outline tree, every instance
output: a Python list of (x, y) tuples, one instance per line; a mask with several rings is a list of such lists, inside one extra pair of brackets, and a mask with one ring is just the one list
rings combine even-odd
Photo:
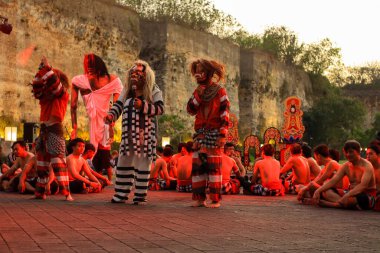
[(262, 45), (264, 49), (272, 53), (280, 60), (287, 64), (295, 64), (301, 53), (303, 49), (303, 43), (299, 44), (297, 35), (294, 32), (283, 26), (278, 27), (271, 27), (265, 30), (262, 39)]
[(167, 21), (187, 26), (193, 29), (208, 32), (223, 38), (231, 37), (234, 33), (236, 31), (243, 27), (237, 22), (235, 18), (220, 11), (216, 8), (210, 0), (164, 0), (166, 1), (158, 0), (118, 0), (117, 2), (123, 5), (125, 5), (135, 10), (143, 19), (154, 21)]
[(354, 139), (360, 137), (359, 133), (363, 132), (362, 125), (365, 113), (365, 107), (360, 101), (338, 95), (332, 95), (319, 100), (314, 104), (312, 108), (304, 113), (304, 117), (303, 119), (306, 131), (305, 134), (305, 140), (313, 140), (313, 145), (324, 143), (330, 146), (330, 147), (340, 149), (345, 141), (348, 139)]
[(158, 136), (160, 137), (167, 136), (171, 138), (172, 145), (173, 144), (177, 146), (179, 142), (183, 141), (191, 135), (190, 131), (187, 131), (187, 129), (184, 124), (184, 122), (181, 118), (176, 115), (165, 114), (161, 116), (160, 115), (158, 122), (158, 127), (159, 131)]
[(304, 46), (303, 51), (299, 63), (307, 72), (315, 74), (324, 74), (325, 71), (334, 66), (339, 66), (342, 60), (341, 59), (340, 48), (334, 47), (331, 41), (327, 37), (318, 43), (314, 43), (308, 44)]

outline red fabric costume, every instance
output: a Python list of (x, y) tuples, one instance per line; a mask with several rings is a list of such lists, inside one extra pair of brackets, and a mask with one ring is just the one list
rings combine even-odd
[(222, 177), (221, 172), (222, 161), (221, 154), (220, 140), (226, 138), (228, 132), (229, 118), (229, 109), (230, 103), (225, 89), (213, 81), (216, 74), (221, 80), (224, 75), (224, 68), (218, 63), (201, 59), (192, 63), (191, 70), (199, 85), (187, 103), (187, 110), (189, 114), (195, 116), (195, 126), (194, 143), (198, 146), (199, 150), (193, 153), (192, 172), (192, 182), (193, 200), (202, 201), (206, 200), (206, 188), (208, 184), (210, 195), (210, 199), (214, 202), (219, 202), (221, 198)]
[(35, 193), (36, 197), (41, 198), (45, 195), (45, 187), (49, 180), (49, 166), (51, 165), (60, 188), (61, 193), (66, 196), (70, 195), (69, 186), (68, 173), (65, 158), (65, 141), (63, 135), (63, 129), (62, 122), (65, 115), (69, 97), (67, 90), (62, 84), (60, 79), (66, 77), (63, 73), (57, 70), (53, 70), (50, 66), (41, 66), (32, 83), (34, 97), (40, 100), (40, 104), (41, 110), (40, 114), (41, 126), (40, 136), (36, 142), (37, 160), (37, 180)]

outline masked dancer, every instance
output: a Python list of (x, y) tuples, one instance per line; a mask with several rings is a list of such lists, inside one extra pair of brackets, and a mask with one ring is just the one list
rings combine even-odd
[(43, 57), (38, 72), (35, 76), (32, 83), (34, 97), (39, 100), (41, 110), (40, 115), (41, 126), (40, 135), (36, 141), (37, 163), (37, 173), (38, 177), (35, 189), (35, 197), (39, 199), (46, 199), (46, 194), (50, 194), (49, 171), (49, 165), (52, 166), (55, 176), (58, 182), (61, 193), (66, 196), (66, 200), (70, 201), (74, 199), (70, 196), (68, 174), (66, 163), (65, 152), (65, 142), (62, 123), (64, 119), (69, 98), (67, 90), (69, 87), (69, 82), (67, 77), (62, 71), (52, 68), (45, 57)]
[[(190, 115), (195, 116), (195, 133), (193, 137), (194, 141), (194, 149), (192, 165), (192, 185), (193, 195), (192, 197), (195, 202), (192, 206), (199, 207), (204, 206), (217, 209), (220, 205), (222, 176), (221, 172), (222, 162), (222, 149), (226, 141), (226, 136), (228, 131), (229, 113), (230, 103), (225, 89), (220, 86), (219, 82), (224, 79), (225, 70), (223, 65), (211, 60), (200, 59), (195, 61), (191, 65), (191, 72), (196, 80), (198, 86), (193, 93), (187, 104), (187, 110)], [(206, 204), (206, 193), (207, 181), (208, 181), (210, 203)]]
[(157, 126), (156, 116), (164, 113), (164, 106), (162, 93), (155, 84), (155, 74), (147, 62), (138, 59), (132, 68), (128, 70), (127, 77), (127, 81), (121, 94), (118, 100), (113, 106), (105, 119), (106, 123), (114, 122), (122, 113), (122, 138), (120, 146), (118, 163), (116, 171), (115, 194), (112, 199), (112, 203), (123, 203), (126, 201), (133, 185), (135, 185), (135, 189), (133, 201), (134, 204), (144, 204), (146, 201), (151, 164), (154, 159), (155, 161), (157, 138), (156, 136)]

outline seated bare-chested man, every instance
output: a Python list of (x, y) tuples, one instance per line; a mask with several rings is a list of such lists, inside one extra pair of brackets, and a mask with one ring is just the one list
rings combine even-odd
[[(222, 154), (222, 166), (221, 170), (222, 176), (222, 183), (221, 194), (239, 194), (239, 191), (241, 183), (240, 183), (245, 175), (245, 168), (240, 164), (242, 166), (239, 166), (233, 157), (233, 154), (235, 150), (234, 144), (230, 143), (226, 143), (224, 147), (224, 154)], [(235, 175), (235, 178), (231, 178), (232, 171)]]
[(314, 180), (319, 174), (321, 172), (321, 168), (316, 161), (312, 156), (312, 148), (308, 145), (305, 143), (303, 143), (302, 146), (302, 154), (307, 160), (309, 165), (310, 171), (310, 180)]
[[(345, 143), (343, 150), (348, 162), (343, 164), (334, 177), (315, 191), (313, 197), (315, 203), (325, 207), (366, 210), (373, 209), (375, 204), (376, 188), (374, 169), (370, 162), (360, 157), (360, 144), (355, 140), (350, 140)], [(348, 176), (350, 184), (350, 188), (348, 192), (344, 193), (337, 191), (334, 187), (344, 176)]]
[(190, 141), (186, 143), (185, 148), (187, 150), (187, 154), (186, 154), (178, 159), (177, 166), (177, 185), (176, 190), (179, 192), (192, 192), (192, 175), (191, 177), (192, 169), (192, 164), (193, 148), (192, 150), (193, 143), (194, 142)]
[[(324, 183), (332, 178), (340, 168), (340, 164), (331, 158), (330, 155), (328, 145), (322, 144), (317, 146), (314, 150), (314, 156), (319, 166), (323, 166), (323, 168), (318, 176), (305, 187), (304, 187), (299, 191), (297, 199), (304, 202), (306, 204), (313, 202), (310, 201), (313, 195), (315, 190), (321, 186)], [(334, 186), (338, 189), (343, 189), (343, 179)]]
[(177, 178), (177, 169), (178, 159), (182, 157), (187, 154), (187, 152), (186, 147), (185, 149), (186, 144), (181, 142), (181, 143), (178, 144), (178, 152), (171, 157), (169, 162), (169, 166), (168, 170), (170, 175), (173, 177)]
[(380, 141), (372, 141), (368, 146), (366, 152), (366, 159), (371, 163), (374, 168), (375, 177), (377, 193), (376, 199), (376, 203), (374, 209), (376, 211), (380, 211)]
[(1, 182), (0, 188), (6, 191), (17, 191), (18, 182), (20, 174), (29, 160), (33, 157), (34, 157), (34, 154), (27, 151), (26, 144), (24, 141), (17, 141), (13, 143), (12, 147), (12, 151), (16, 158), (15, 162), (13, 164), (10, 168), (5, 164), (1, 166), (7, 167), (6, 172), (2, 175), (0, 177), (0, 184)]
[(162, 147), (157, 147), (156, 150), (157, 156), (156, 160), (151, 166), (149, 181), (148, 188), (150, 190), (160, 190), (175, 189), (176, 181), (176, 179), (170, 176), (169, 177), (168, 168), (168, 163), (164, 160), (166, 159), (162, 158), (163, 151)]
[(69, 181), (70, 191), (73, 193), (79, 193), (98, 192), (102, 189), (102, 185), (94, 175), (93, 175), (89, 166), (85, 159), (82, 158), (81, 155), (84, 151), (85, 146), (85, 142), (80, 138), (76, 138), (70, 142), (72, 149), (72, 153), (66, 157), (69, 174)]
[(103, 189), (106, 186), (111, 185), (112, 183), (110, 180), (101, 174), (97, 172), (92, 164), (92, 160), (91, 160), (94, 156), (96, 152), (95, 153), (96, 150), (94, 145), (90, 143), (86, 143), (85, 146), (84, 153), (83, 151), (82, 158), (86, 161), (89, 166), (91, 170), (91, 172), (98, 180), (102, 185)]
[[(284, 196), (285, 190), (280, 179), (280, 171), (281, 169), (279, 161), (273, 158), (274, 152), (275, 152), (274, 147), (270, 144), (265, 144), (262, 148), (262, 159), (256, 162), (253, 170), (253, 174), (252, 179), (250, 184), (244, 184), (245, 192), (251, 194), (261, 196)], [(259, 176), (261, 179), (261, 183), (258, 183)]]
[(296, 143), (291, 146), (290, 149), (291, 156), (281, 170), (280, 174), (285, 175), (288, 171), (292, 170), (291, 179), (285, 179), (283, 183), (285, 188), (285, 193), (295, 194), (297, 193), (296, 189), (301, 185), (307, 185), (310, 181), (310, 170), (308, 162), (306, 158), (301, 155), (301, 145)]

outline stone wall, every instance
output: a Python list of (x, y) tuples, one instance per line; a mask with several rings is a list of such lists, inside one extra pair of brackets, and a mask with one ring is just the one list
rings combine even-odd
[[(32, 98), (30, 86), (25, 85), (34, 77), (42, 55), (47, 56), (53, 66), (63, 70), (71, 78), (76, 75), (83, 73), (83, 55), (92, 52), (102, 57), (106, 63), (110, 72), (118, 75), (124, 80), (125, 69), (137, 58), (141, 45), (139, 30), (139, 18), (135, 12), (117, 5), (111, 0), (78, 0), (74, 1), (56, 0), (19, 0), (9, 1), (0, 0), (0, 15), (7, 16), (14, 29), (10, 35), (0, 34), (0, 64), (1, 68), (0, 77), (0, 115), (10, 117), (16, 121), (39, 122), (38, 102)], [(87, 122), (82, 101), (80, 98), (79, 118), (78, 122), (80, 131), (87, 131)], [(19, 61), (21, 52), (28, 48), (34, 48), (30, 60), (23, 63)], [(71, 130), (70, 111), (68, 107), (65, 123), (67, 129)]]
[(305, 72), (292, 66), (289, 66), (276, 60), (273, 56), (265, 52), (258, 50), (241, 50), (241, 58), (240, 65), (241, 81), (239, 87), (240, 127), (239, 126), (240, 137), (251, 133), (262, 137), (265, 130), (270, 127), (275, 127), (281, 130), (283, 124), (284, 102), (287, 97), (294, 96), (301, 98), (302, 102), (302, 110), (304, 111), (312, 105), (312, 85), (308, 76)]
[(186, 104), (192, 93), (196, 87), (196, 83), (191, 77), (190, 69), (189, 68), (192, 61), (199, 58), (213, 59), (224, 64), (226, 68), (226, 79), (223, 85), (227, 90), (232, 105), (231, 110), (235, 114), (239, 115), (238, 97), (239, 69), (240, 53), (239, 47), (206, 33), (192, 30), (175, 24), (148, 22), (141, 22), (141, 29), (143, 46), (142, 47), (141, 58), (151, 62), (155, 69), (159, 85), (162, 87), (167, 113), (177, 115), (184, 119), (190, 128), (194, 119), (188, 117), (186, 110)]

